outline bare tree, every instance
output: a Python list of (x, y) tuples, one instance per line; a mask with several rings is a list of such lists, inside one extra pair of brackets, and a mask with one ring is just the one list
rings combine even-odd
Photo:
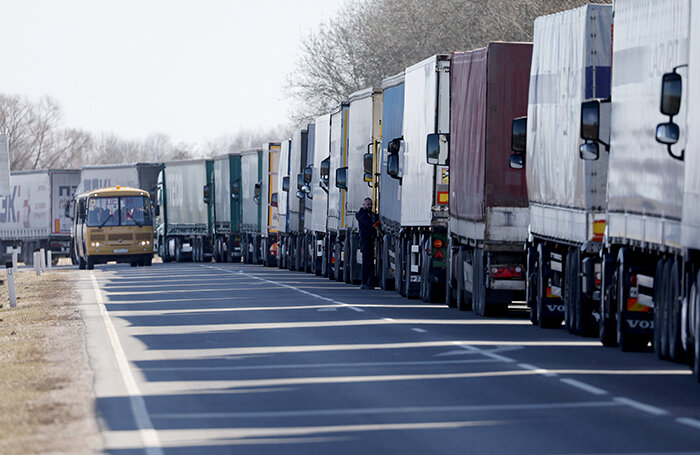
[(414, 63), (435, 54), (479, 48), (491, 41), (528, 41), (532, 39), (533, 22), (536, 17), (576, 7), (590, 2), (583, 0), (347, 0), (336, 16), (321, 25), (301, 42), (301, 53), (295, 69), (287, 78), (287, 91), (296, 106), (290, 115), (294, 123), (302, 124), (347, 99), (352, 92), (371, 86), (378, 86), (383, 78), (397, 73)]

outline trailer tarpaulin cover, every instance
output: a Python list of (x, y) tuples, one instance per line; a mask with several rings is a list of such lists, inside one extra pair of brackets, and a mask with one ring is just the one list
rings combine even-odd
[[(594, 98), (608, 98), (610, 94), (610, 50), (612, 15), (611, 6), (587, 5), (576, 9), (537, 18), (534, 24), (534, 44), (530, 75), (527, 133), (526, 171), (531, 218), (530, 222), (533, 233), (551, 236), (556, 238), (567, 237), (576, 241), (585, 241), (588, 237), (585, 213), (604, 210), (608, 154), (603, 150), (598, 161), (584, 161), (579, 157), (581, 104), (584, 100)], [(576, 213), (584, 215), (579, 219), (569, 218)]]
[[(667, 154), (664, 146), (655, 141), (656, 124), (669, 121), (659, 110), (662, 74), (688, 61), (689, 5), (688, 0), (622, 0), (615, 3), (615, 24), (613, 46), (612, 108), (611, 118), (612, 127), (608, 195), (608, 236), (644, 241), (654, 244), (679, 245), (683, 187), (683, 163), (674, 159)], [(673, 146), (679, 150), (685, 147), (685, 104), (675, 120), (681, 127), (681, 142)], [(657, 219), (653, 226), (641, 219), (648, 217)], [(675, 220), (671, 224), (664, 220)]]
[(510, 169), (508, 163), (510, 152), (510, 131), (512, 119), (526, 114), (530, 64), (532, 45), (525, 43), (492, 43), (486, 48), (468, 52), (453, 54), (451, 66), (450, 195), (450, 215), (458, 219), (481, 221), (485, 218), (485, 207), (527, 207), (527, 192), (524, 171)]

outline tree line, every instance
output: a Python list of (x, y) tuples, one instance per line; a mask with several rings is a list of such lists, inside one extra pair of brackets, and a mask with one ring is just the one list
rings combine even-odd
[[(585, 0), (347, 0), (335, 15), (305, 37), (300, 44), (300, 55), (294, 69), (287, 77), (287, 91), (294, 107), (291, 116), (295, 123), (304, 124), (316, 116), (327, 112), (349, 97), (351, 93), (371, 86), (378, 87), (384, 78), (398, 73), (407, 67), (435, 54), (469, 50), (484, 47), (489, 41), (532, 41), (534, 19), (538, 17), (577, 7), (592, 2)], [(611, 0), (597, 0), (596, 3), (611, 3)]]

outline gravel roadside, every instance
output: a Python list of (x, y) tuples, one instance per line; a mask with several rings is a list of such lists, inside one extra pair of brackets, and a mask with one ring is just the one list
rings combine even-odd
[[(90, 369), (85, 343), (85, 328), (79, 312), (80, 297), (75, 290), (78, 274), (75, 270), (55, 269), (38, 277), (30, 270), (16, 272), (18, 306), (10, 309), (6, 281), (0, 287), (0, 435), (0, 453), (34, 454), (39, 453), (96, 453), (102, 451), (102, 442), (95, 416), (95, 402), (92, 385), (93, 375)], [(4, 280), (6, 275), (1, 272), (0, 277)]]

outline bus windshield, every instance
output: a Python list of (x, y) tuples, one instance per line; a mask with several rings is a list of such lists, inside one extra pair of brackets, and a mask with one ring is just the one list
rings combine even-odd
[(88, 202), (87, 225), (91, 227), (124, 226), (138, 226), (151, 225), (152, 221), (150, 213), (150, 207), (148, 198), (143, 196), (123, 196), (119, 197), (96, 197), (90, 198)]

